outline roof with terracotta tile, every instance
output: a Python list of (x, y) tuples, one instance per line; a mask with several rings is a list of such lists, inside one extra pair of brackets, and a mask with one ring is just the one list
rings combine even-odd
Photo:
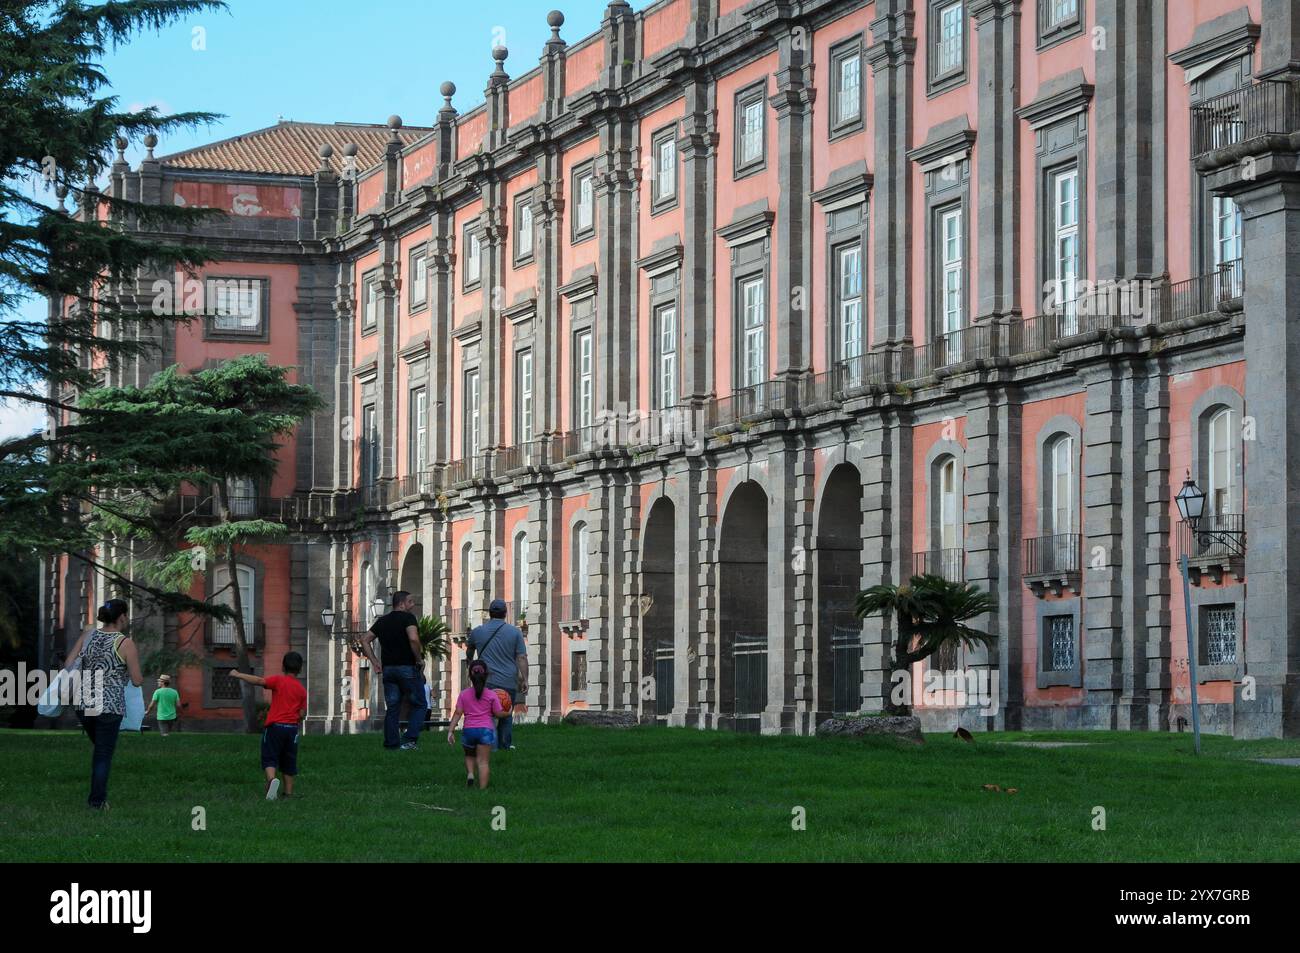
[[(338, 172), (344, 147), (350, 143), (358, 146), (356, 167), (359, 172), (376, 164), (382, 158), (390, 130), (384, 124), (316, 123), (282, 120), (273, 126), (158, 158), (168, 168), (296, 175), (313, 175), (320, 167), (319, 148), (326, 143), (334, 148), (331, 166)], [(424, 137), (432, 130), (426, 127), (404, 127), (398, 132), (405, 147)]]

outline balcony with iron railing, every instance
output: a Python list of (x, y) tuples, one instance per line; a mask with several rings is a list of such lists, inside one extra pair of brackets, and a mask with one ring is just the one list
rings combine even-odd
[(1199, 584), (1201, 574), (1207, 574), (1218, 584), (1226, 571), (1240, 579), (1244, 578), (1245, 560), (1247, 546), (1244, 513), (1202, 516), (1194, 527), (1187, 521), (1179, 521), (1178, 528), (1179, 554), (1187, 557), (1189, 573), (1193, 584)]
[(1244, 261), (1239, 258), (1221, 264), (1210, 272), (1179, 282), (1163, 286), (1155, 299), (1155, 322), (1160, 325), (1210, 314), (1241, 312), (1243, 305), (1245, 286)]
[(1036, 595), (1043, 596), (1049, 591), (1061, 595), (1067, 587), (1078, 593), (1081, 585), (1081, 571), (1082, 535), (1077, 533), (1067, 533), (1023, 539), (1022, 570), (1025, 583)]
[(591, 616), (591, 599), (588, 593), (582, 592), (561, 594), (555, 597), (553, 609), (553, 617), (564, 630), (586, 629)]
[(1226, 93), (1192, 107), (1192, 158), (1198, 158), (1220, 149), (1274, 136), (1283, 137), (1300, 130), (1300, 96), (1294, 83), (1285, 81), (1265, 81)]
[[(236, 644), (236, 622), (208, 618), (205, 625), (205, 644), (207, 648), (234, 648)], [(256, 620), (251, 625), (245, 624), (245, 638), (249, 640), (250, 647), (257, 652), (265, 647), (265, 623)]]
[(936, 575), (950, 582), (962, 582), (965, 578), (965, 552), (963, 548), (944, 548), (920, 552), (913, 554), (913, 575)]

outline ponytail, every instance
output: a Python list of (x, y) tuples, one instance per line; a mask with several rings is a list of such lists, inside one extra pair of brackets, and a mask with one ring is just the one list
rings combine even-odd
[(487, 665), (480, 660), (477, 660), (469, 666), (469, 678), (474, 689), (476, 701), (481, 699), (488, 673)]
[(125, 600), (115, 598), (107, 601), (98, 609), (97, 619), (100, 623), (109, 624), (116, 624), (128, 611), (128, 605)]

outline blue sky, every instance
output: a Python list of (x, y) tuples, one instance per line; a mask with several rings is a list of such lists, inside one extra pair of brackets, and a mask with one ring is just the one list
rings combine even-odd
[[(515, 77), (535, 67), (550, 31), (545, 19), (550, 9), (562, 9), (567, 20), (560, 33), (570, 44), (597, 30), (608, 0), (515, 0), (480, 3), (437, 2), (433, 0), (372, 0), (368, 3), (339, 0), (228, 0), (228, 12), (198, 15), (157, 34), (144, 34), (106, 58), (103, 65), (124, 110), (153, 105), (165, 112), (200, 110), (225, 114), (217, 125), (166, 137), (156, 151), (161, 155), (271, 125), (280, 118), (316, 122), (383, 122), (395, 112), (410, 126), (429, 126), (442, 102), (438, 88), (448, 78), (457, 85), (454, 105), (463, 112), (480, 103), (493, 62), (490, 50), (499, 43), (511, 50), (505, 69)], [(33, 408), (0, 403), (0, 439), (40, 428), (42, 415)], [(24, 311), (40, 317), (45, 305), (33, 300)], [(133, 167), (144, 153), (137, 145), (127, 153)]]

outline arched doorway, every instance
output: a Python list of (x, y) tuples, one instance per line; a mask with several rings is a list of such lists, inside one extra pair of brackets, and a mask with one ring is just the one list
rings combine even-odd
[(642, 675), (653, 675), (654, 698), (652, 703), (656, 720), (666, 721), (675, 704), (674, 682), (675, 596), (675, 555), (674, 540), (675, 508), (670, 499), (661, 498), (652, 507), (644, 529), (641, 574)]
[(429, 613), (430, 607), (423, 590), (424, 580), (424, 552), (422, 544), (416, 543), (408, 548), (403, 560), (400, 578), (400, 589), (411, 593), (417, 603), (414, 612), (418, 616)]
[(738, 731), (759, 732), (768, 692), (768, 555), (767, 496), (757, 483), (748, 481), (738, 486), (727, 505), (722, 521), (719, 548), (719, 681), (717, 692), (721, 726), (729, 724)]
[(854, 600), (860, 588), (862, 572), (862, 488), (858, 470), (849, 464), (839, 464), (828, 476), (819, 505), (816, 544), (817, 574), (817, 657), (818, 675), (817, 702), (818, 716), (858, 712), (861, 706), (862, 625), (853, 612)]

